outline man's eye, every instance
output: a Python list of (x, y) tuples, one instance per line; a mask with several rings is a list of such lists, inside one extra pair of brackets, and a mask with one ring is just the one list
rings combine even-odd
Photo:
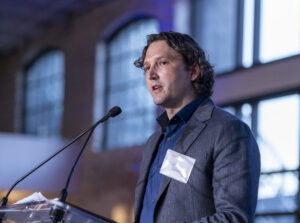
[(143, 67), (144, 71), (148, 71), (149, 69), (149, 67), (144, 67), (144, 69)]
[(160, 64), (162, 65), (166, 65), (167, 63), (167, 61), (161, 61)]

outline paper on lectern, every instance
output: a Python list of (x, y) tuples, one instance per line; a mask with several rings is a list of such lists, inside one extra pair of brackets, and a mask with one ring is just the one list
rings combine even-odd
[(13, 204), (22, 204), (32, 202), (48, 201), (50, 201), (45, 197), (43, 196), (41, 192), (36, 192), (32, 194), (31, 195), (20, 200)]

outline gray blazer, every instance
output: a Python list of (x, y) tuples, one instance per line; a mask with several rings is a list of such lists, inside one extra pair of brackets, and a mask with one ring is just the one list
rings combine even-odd
[[(224, 223), (229, 222), (233, 223), (240, 222), (253, 222), (257, 200), (258, 184), (260, 172), (260, 156), (257, 144), (248, 126), (235, 117), (219, 108), (208, 98), (201, 103), (189, 120), (184, 129), (174, 149), (176, 151), (196, 159), (194, 166), (189, 179), (186, 184), (163, 175), (154, 215), (154, 223), (160, 223), (191, 222), (211, 223), (220, 222)], [(142, 160), (140, 174), (136, 187), (135, 198), (135, 222), (138, 223), (143, 203), (143, 199), (147, 182), (148, 173), (162, 132), (158, 129), (148, 140), (145, 147)]]

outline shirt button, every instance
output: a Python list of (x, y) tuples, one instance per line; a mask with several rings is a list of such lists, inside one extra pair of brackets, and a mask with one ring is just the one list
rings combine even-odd
[(167, 139), (168, 143), (171, 139), (169, 136)]
[(156, 202), (155, 201), (155, 199), (152, 199), (152, 203)]

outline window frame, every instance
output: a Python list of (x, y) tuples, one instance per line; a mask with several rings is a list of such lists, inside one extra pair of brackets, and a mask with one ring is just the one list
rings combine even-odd
[[(297, 53), (290, 56), (285, 56), (281, 58), (272, 60), (265, 62), (260, 61), (260, 53), (261, 37), (260, 39), (261, 31), (261, 24), (262, 14), (261, 10), (262, 6), (262, 0), (253, 0), (254, 8), (254, 13), (253, 17), (254, 17), (253, 25), (252, 54), (252, 61), (250, 66), (245, 66), (243, 63), (244, 46), (243, 46), (245, 34), (243, 30), (244, 26), (245, 9), (244, 8), (245, 4), (245, 0), (236, 0), (237, 4), (236, 11), (237, 9), (236, 28), (236, 32), (235, 37), (236, 35), (235, 54), (235, 58), (232, 60), (235, 65), (232, 69), (226, 70), (223, 72), (216, 73), (217, 76), (221, 76), (233, 72), (240, 70), (246, 69), (257, 66), (262, 64), (266, 64), (292, 57), (300, 55), (300, 52)], [(197, 12), (196, 2), (201, 0), (192, 0), (191, 5), (191, 34), (195, 36), (195, 31), (198, 27), (195, 21), (195, 15)]]
[[(250, 127), (255, 138), (257, 138), (258, 134), (258, 103), (261, 101), (271, 99), (278, 98), (291, 95), (296, 94), (300, 97), (300, 89), (294, 89), (296, 90), (285, 91), (268, 95), (261, 97), (254, 98), (246, 100), (242, 100), (234, 103), (229, 103), (218, 105), (221, 107), (229, 107), (233, 108), (237, 117), (241, 119), (241, 109), (242, 105), (246, 104), (250, 104), (252, 108), (251, 121), (251, 127)], [(294, 216), (296, 220), (296, 222), (300, 221), (300, 152), (299, 153), (299, 163), (297, 168), (293, 169), (282, 169), (273, 171), (269, 171), (261, 172), (261, 176), (265, 176), (277, 174), (294, 173), (298, 174), (298, 190), (296, 196), (295, 194), (297, 207), (296, 211), (274, 212), (263, 212), (255, 214), (255, 219), (262, 217), (273, 217)], [(300, 138), (300, 122), (298, 123), (299, 129), (298, 137)], [(298, 150), (300, 151), (300, 139), (298, 145)], [(300, 112), (298, 115), (300, 121)]]

